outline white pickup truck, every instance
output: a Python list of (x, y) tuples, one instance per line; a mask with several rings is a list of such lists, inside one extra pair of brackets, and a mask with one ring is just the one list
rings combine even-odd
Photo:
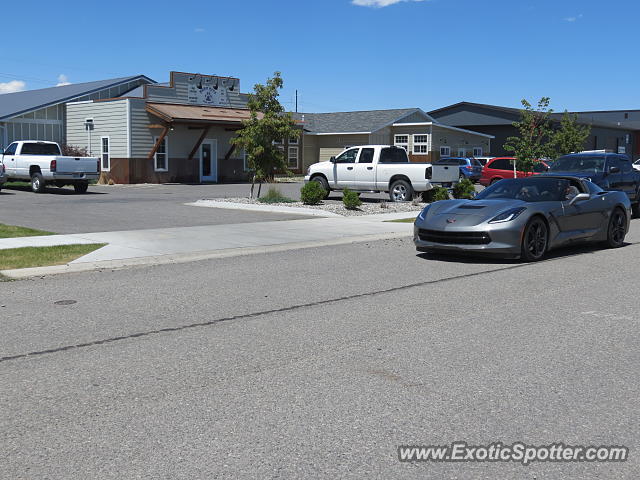
[(2, 163), (5, 167), (7, 180), (30, 180), (32, 190), (37, 193), (44, 192), (47, 184), (59, 186), (72, 185), (77, 193), (85, 193), (88, 188), (89, 181), (98, 179), (100, 172), (99, 158), (89, 157), (76, 157), (62, 156), (60, 147), (57, 143), (40, 141), (17, 141), (9, 145), (2, 153)]
[(431, 176), (431, 164), (423, 163), (411, 163), (405, 150), (400, 147), (385, 145), (367, 145), (348, 148), (336, 157), (331, 157), (330, 161), (317, 163), (310, 166), (304, 182), (318, 182), (327, 192), (327, 197), (331, 190), (341, 190), (345, 188), (359, 192), (389, 192), (390, 199), (395, 202), (408, 201), (412, 200), (414, 193), (427, 191), (433, 188), (429, 180)]

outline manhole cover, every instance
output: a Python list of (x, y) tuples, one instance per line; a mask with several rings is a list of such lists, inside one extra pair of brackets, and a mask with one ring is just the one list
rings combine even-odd
[(71, 305), (77, 303), (77, 301), (73, 300), (61, 300), (53, 302), (56, 305)]

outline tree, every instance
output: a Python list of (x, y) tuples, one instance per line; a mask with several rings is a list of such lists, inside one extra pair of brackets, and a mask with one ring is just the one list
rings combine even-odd
[(560, 128), (554, 133), (552, 142), (555, 153), (559, 156), (581, 151), (584, 147), (586, 141), (590, 134), (591, 128), (589, 125), (579, 125), (577, 122), (577, 115), (571, 115), (565, 110), (560, 123)]
[(550, 117), (553, 110), (549, 108), (550, 99), (547, 97), (543, 97), (538, 101), (537, 108), (534, 109), (530, 103), (524, 98), (521, 102), (524, 108), (521, 111), (521, 120), (512, 124), (518, 129), (520, 135), (516, 137), (509, 137), (504, 145), (505, 150), (513, 152), (516, 159), (516, 166), (518, 171), (528, 172), (532, 171), (535, 160), (548, 157), (553, 154), (553, 144), (552, 146), (553, 132)]
[(290, 113), (286, 113), (278, 99), (279, 91), (283, 86), (283, 82), (280, 72), (275, 72), (273, 77), (267, 80), (266, 85), (258, 84), (254, 85), (254, 93), (249, 96), (248, 107), (250, 111), (250, 119), (243, 122), (243, 127), (232, 141), (236, 148), (244, 149), (247, 155), (249, 168), (252, 173), (252, 180), (250, 197), (254, 199), (254, 189), (256, 181), (259, 182), (258, 196), (259, 198), (262, 182), (272, 180), (276, 172), (289, 172), (284, 152), (274, 144), (285, 139), (296, 138), (301, 134), (296, 128)]

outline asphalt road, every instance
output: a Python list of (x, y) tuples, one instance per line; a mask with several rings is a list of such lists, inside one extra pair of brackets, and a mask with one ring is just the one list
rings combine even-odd
[[(466, 478), (581, 478), (638, 478), (640, 472), (638, 426), (640, 422), (640, 367), (637, 286), (639, 278), (640, 221), (633, 221), (628, 245), (618, 250), (581, 249), (560, 251), (538, 264), (417, 256), (409, 239), (311, 249), (128, 270), (95, 272), (0, 284), (0, 414), (0, 478)], [(444, 444), (462, 440), (475, 444), (524, 442), (532, 444), (625, 445), (632, 449), (627, 463), (538, 463), (527, 467), (511, 463), (447, 463), (399, 464), (395, 447), (405, 444)], [(60, 299), (77, 301), (70, 305), (55, 305)]]
[[(205, 198), (213, 198), (249, 195), (250, 186), (245, 184), (195, 185), (142, 185), (90, 186), (87, 195), (76, 195), (72, 188), (50, 188), (44, 194), (35, 194), (25, 187), (10, 187), (0, 190), (0, 223), (30, 227), (60, 233), (81, 233), (146, 229), (284, 220), (288, 220), (305, 217), (295, 215), (190, 207), (183, 204)], [(299, 194), (300, 184), (277, 184), (282, 192), (289, 195)]]

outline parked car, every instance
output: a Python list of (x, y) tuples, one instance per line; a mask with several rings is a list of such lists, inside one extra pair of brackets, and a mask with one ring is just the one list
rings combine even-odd
[(632, 205), (634, 219), (640, 216), (640, 172), (632, 168), (630, 158), (623, 154), (595, 152), (583, 152), (559, 157), (550, 168), (549, 172), (555, 175), (570, 175), (587, 179), (605, 190), (618, 190), (624, 192), (629, 198)]
[(640, 170), (640, 159), (636, 160), (633, 164), (634, 165), (632, 165), (635, 170)]
[(4, 164), (0, 163), (0, 191), (6, 180), (6, 174), (5, 169), (6, 171)]
[(318, 182), (327, 192), (327, 197), (330, 191), (347, 188), (359, 192), (389, 192), (390, 199), (395, 202), (412, 200), (414, 192), (423, 192), (433, 188), (428, 178), (431, 174), (431, 164), (419, 163), (410, 163), (405, 149), (400, 147), (384, 145), (365, 145), (346, 149), (336, 157), (331, 157), (330, 161), (320, 162), (310, 166), (305, 177), (305, 182)]
[(472, 157), (475, 158), (477, 160), (484, 166), (492, 159), (496, 157), (486, 156), (480, 156), (478, 157)]
[(77, 193), (86, 193), (89, 181), (98, 179), (100, 171), (100, 163), (98, 158), (92, 157), (76, 157), (62, 156), (60, 147), (57, 143), (40, 141), (17, 141), (9, 145), (2, 153), (2, 162), (6, 170), (7, 181), (26, 180), (31, 182), (32, 191), (39, 193), (43, 192), (48, 184), (59, 186), (72, 185)]
[(454, 161), (458, 161), (460, 174), (460, 180), (465, 179), (465, 178), (475, 182), (479, 181), (482, 174), (483, 166), (481, 162), (472, 157), (468, 158), (458, 157), (443, 157), (435, 163), (441, 162), (445, 163)]
[(629, 227), (631, 205), (628, 197), (620, 191), (606, 191), (595, 184), (583, 178), (565, 176), (537, 175), (524, 178), (505, 179), (488, 187), (471, 200), (447, 200), (435, 202), (424, 208), (414, 223), (414, 243), (419, 252), (454, 252), (489, 253), (531, 261), (541, 260), (548, 250), (577, 242), (603, 242), (608, 246), (614, 248), (622, 246)]
[[(479, 183), (484, 186), (490, 185), (500, 180), (507, 178), (514, 178), (514, 167), (515, 157), (496, 157), (489, 161), (484, 168)], [(549, 170), (549, 166), (546, 160), (539, 160), (534, 166), (532, 172), (516, 171), (516, 178), (520, 178), (532, 175), (543, 173)]]

